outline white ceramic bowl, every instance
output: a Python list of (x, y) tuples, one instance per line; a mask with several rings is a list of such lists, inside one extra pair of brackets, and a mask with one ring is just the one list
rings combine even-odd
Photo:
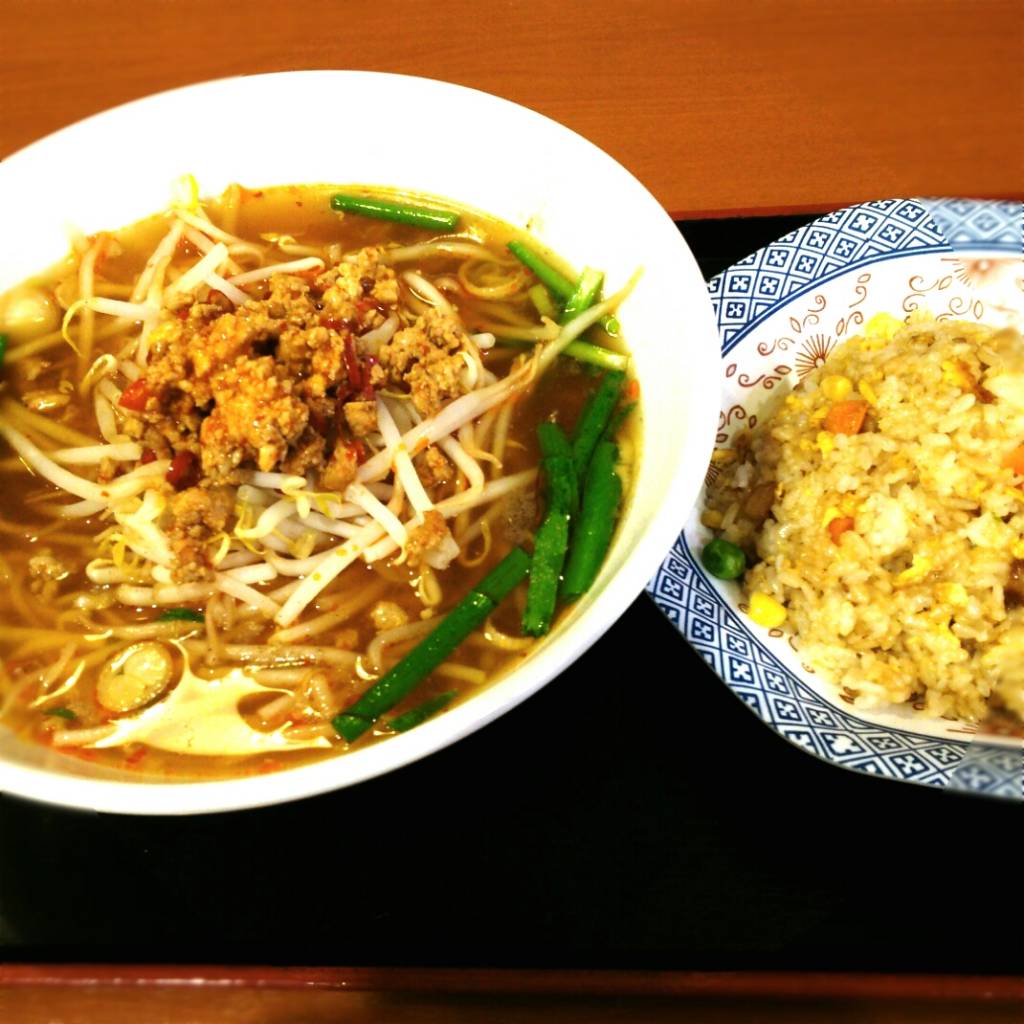
[[(631, 503), (597, 583), (550, 638), (514, 674), (417, 729), (351, 754), (256, 778), (202, 783), (148, 783), (29, 745), (0, 729), (0, 790), (43, 801), (112, 812), (175, 814), (231, 810), (300, 798), (351, 784), (397, 768), (450, 743), (512, 708), (562, 671), (618, 618), (657, 568), (698, 494), (712, 445), (718, 405), (718, 334), (704, 281), (684, 241), (660, 205), (623, 167), (578, 135), (541, 115), (496, 97), (442, 82), (376, 73), (329, 71), (286, 73), (215, 81), (153, 96), (100, 114), (43, 139), (0, 164), (0, 222), (10, 243), (0, 251), (0, 292), (64, 255), (68, 221), (88, 232), (119, 227), (166, 207), (174, 178), (192, 172), (206, 195), (217, 194), (234, 180), (253, 187), (290, 183), (375, 183), (445, 196), (525, 227), (578, 267), (585, 263), (605, 269), (609, 288), (621, 286), (638, 265), (646, 269), (620, 315), (643, 390), (643, 464)], [(351, 132), (332, 130), (332, 116), (372, 104), (377, 129), (352, 142)]]

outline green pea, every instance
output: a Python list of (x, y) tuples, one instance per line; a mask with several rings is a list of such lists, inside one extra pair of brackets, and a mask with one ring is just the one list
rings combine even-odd
[(707, 543), (701, 554), (701, 561), (710, 574), (721, 579), (736, 579), (744, 573), (746, 568), (746, 558), (744, 552), (736, 545), (719, 537)]

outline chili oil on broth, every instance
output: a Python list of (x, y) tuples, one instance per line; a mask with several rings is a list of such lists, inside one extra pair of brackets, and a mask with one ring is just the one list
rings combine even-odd
[[(105, 636), (107, 630), (152, 624), (165, 608), (112, 603), (82, 611), (81, 604), (110, 602), (116, 586), (91, 584), (84, 569), (97, 554), (96, 539), (110, 524), (104, 518), (56, 519), (45, 509), (66, 499), (9, 450), (0, 460), (0, 482), (8, 496), (0, 549), (5, 628), (0, 628), (1, 690), (5, 723), (30, 741), (51, 745), (54, 733), (65, 728), (91, 728), (138, 712), (112, 716), (95, 700), (96, 685), (107, 662), (137, 640)], [(366, 665), (366, 652), (379, 633), (372, 613), (383, 599), (401, 609), (410, 623), (437, 622), (517, 543), (526, 543), (537, 522), (535, 487), (513, 495), (500, 513), (488, 517), (488, 538), (478, 534), (447, 569), (436, 571), (442, 593), (425, 606), (416, 571), (390, 557), (368, 566), (358, 559), (303, 612), (299, 624), (331, 608), (340, 594), (375, 594), (347, 622), (307, 642), (360, 653), (351, 667), (325, 669), (335, 712), (344, 709), (426, 634), (420, 633), (387, 646), (375, 670)], [(267, 263), (296, 258), (273, 244), (287, 237), (285, 245), (350, 251), (369, 246), (411, 245), (437, 237), (436, 232), (332, 211), (328, 199), (337, 188), (285, 186), (254, 191), (232, 186), (221, 199), (203, 205), (212, 222), (230, 233), (268, 248)], [(287, 750), (265, 754), (204, 756), (172, 753), (139, 742), (108, 749), (61, 747), (59, 752), (144, 776), (189, 779), (238, 777), (300, 765), (342, 752), (346, 745), (335, 737), (329, 749)], [(595, 375), (564, 356), (512, 408), (501, 476), (537, 466), (536, 424), (544, 419), (558, 422), (569, 432), (594, 385)], [(433, 696), (456, 691), (453, 704), (510, 671), (529, 653), (525, 643), (510, 651), (494, 645), (481, 629), (464, 642), (448, 660), (463, 668), (462, 679), (443, 667), (426, 678), (390, 713), (393, 717)], [(168, 228), (171, 215), (164, 213), (110, 234), (117, 246), (98, 269), (96, 293), (123, 299)], [(76, 353), (62, 344), (24, 359), (14, 359), (4, 373), (7, 396), (19, 398), (49, 389), (60, 394), (77, 381)], [(505, 323), (542, 324), (524, 289), (511, 300), (478, 300), (461, 289), (454, 300), (467, 331), (494, 330), (497, 308), (505, 306)], [(195, 622), (154, 640), (168, 647), (177, 673), (184, 668), (186, 651), (191, 669), (202, 678), (216, 679), (239, 661), (210, 667), (192, 647), (208, 638), (205, 626)], [(506, 242), (524, 234), (493, 218), (461, 209), (457, 235), (484, 243), (496, 261), (507, 265)], [(41, 415), (100, 443), (92, 402), (78, 399), (77, 391), (65, 405)], [(76, 685), (41, 709), (31, 708), (41, 684), (73, 643), (77, 644), (61, 671), (61, 679), (78, 671)], [(526, 592), (523, 584), (492, 614), (491, 625), (503, 634), (517, 638)], [(76, 256), (33, 281), (69, 303), (78, 263)], [(438, 253), (406, 266), (431, 280), (457, 277), (461, 259)], [(260, 711), (280, 699), (280, 694), (244, 697), (238, 707), (249, 724), (264, 732), (281, 727), (281, 719), (265, 721)], [(623, 451), (626, 501), (639, 438), (639, 414), (633, 414), (618, 432)], [(277, 626), (250, 622), (221, 635), (221, 642), (263, 645)], [(518, 352), (496, 347), (482, 354), (483, 365), (503, 377)], [(103, 337), (105, 317), (95, 314), (98, 339), (91, 357), (121, 350), (125, 335)], [(59, 561), (58, 580), (33, 576), (30, 561), (51, 554)], [(172, 267), (183, 270), (202, 256), (193, 243), (179, 243)], [(382, 722), (355, 745), (373, 743), (393, 733)], [(313, 732), (322, 721), (294, 712), (291, 720)], [(467, 521), (449, 520), (457, 537)], [(603, 338), (608, 346), (624, 352), (620, 341)], [(258, 285), (248, 290), (257, 299), (267, 290)], [(498, 475), (482, 462), (488, 480)], [(166, 690), (147, 706), (164, 700)]]

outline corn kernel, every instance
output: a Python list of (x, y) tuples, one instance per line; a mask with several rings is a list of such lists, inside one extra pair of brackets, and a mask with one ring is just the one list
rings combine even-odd
[(1024, 559), (1024, 539), (1020, 539), (1011, 546), (1011, 553), (1015, 559)]
[(903, 323), (891, 314), (884, 312), (880, 312), (871, 317), (865, 325), (865, 335), (870, 338), (891, 341), (899, 330), (903, 327)]
[(825, 397), (833, 402), (840, 401), (848, 397), (852, 390), (852, 383), (848, 377), (841, 375), (829, 375), (822, 380), (820, 388)]
[(710, 529), (718, 529), (721, 525), (723, 521), (723, 515), (719, 510), (711, 509), (706, 509), (701, 515), (701, 524)]
[(877, 405), (878, 401), (878, 396), (871, 384), (866, 380), (861, 380), (858, 385), (858, 390), (862, 397), (872, 405)]
[(958, 583), (942, 583), (936, 589), (937, 595), (941, 601), (960, 608), (968, 603), (968, 594), (966, 588), (962, 585)]
[(827, 417), (829, 410), (829, 406), (823, 406), (812, 413), (810, 417), (811, 422), (818, 423), (822, 421)]
[(755, 592), (751, 594), (749, 605), (749, 617), (757, 624), (769, 629), (776, 628), (784, 622), (787, 616), (786, 608), (779, 602), (770, 596), (760, 592)]
[(711, 460), (712, 464), (726, 464), (735, 460), (736, 456), (736, 452), (732, 449), (714, 449), (712, 453)]
[(932, 566), (932, 561), (927, 556), (914, 554), (911, 566), (896, 575), (893, 581), (894, 586), (902, 586), (914, 582), (927, 574), (930, 570)]
[(830, 522), (838, 518), (842, 517), (842, 511), (838, 508), (834, 506), (830, 506), (826, 511), (823, 516), (821, 524), (822, 528), (827, 528)]
[(817, 435), (816, 440), (816, 444), (818, 448), (824, 456), (828, 456), (835, 447), (833, 436), (829, 431), (820, 431)]

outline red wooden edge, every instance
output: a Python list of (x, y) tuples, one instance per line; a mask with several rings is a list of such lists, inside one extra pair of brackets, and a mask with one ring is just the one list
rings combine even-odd
[[(668, 210), (669, 215), (673, 220), (704, 219), (719, 219), (747, 217), (787, 216), (792, 215), (817, 214), (879, 199), (890, 198), (884, 196), (867, 195), (834, 202), (791, 205), (713, 209), (696, 209)], [(1017, 202), (1024, 202), (1024, 193), (1012, 193), (1010, 194), (989, 194), (973, 195), (967, 198)]]
[(484, 994), (762, 998), (766, 997), (803, 998), (957, 1000), (1024, 1003), (1024, 978), (1008, 976), (790, 972), (686, 972), (680, 971), (493, 969), (362, 967), (298, 967), (76, 964), (72, 965), (0, 964), (0, 987), (139, 986), (203, 986), (213, 988), (301, 989), (458, 994)]

